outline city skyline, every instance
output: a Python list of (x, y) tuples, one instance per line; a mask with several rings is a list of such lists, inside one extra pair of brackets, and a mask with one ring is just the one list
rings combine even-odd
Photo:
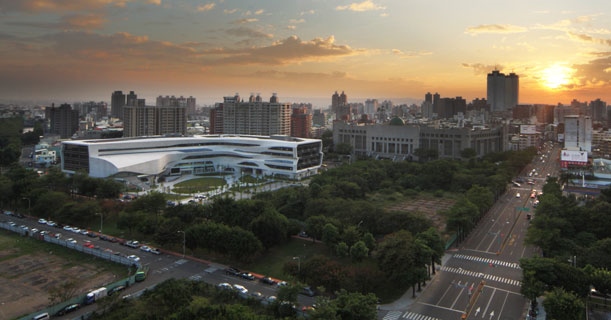
[(415, 99), (422, 101), (426, 92), (438, 93), (444, 97), (461, 96), (467, 100), (486, 97), (486, 75), (493, 70), (520, 76), (519, 103), (567, 104), (571, 101), (611, 100), (611, 27), (608, 23), (611, 3), (596, 0), (578, 3), (574, 1), (440, 1), (365, 0), (361, 1), (259, 1), (69, 0), (0, 0), (1, 25), (0, 40), (0, 99), (26, 99), (53, 100), (58, 103), (89, 100), (108, 101), (114, 90), (134, 90), (150, 104), (158, 95), (195, 96), (199, 105), (221, 102), (223, 96), (259, 94), (266, 100), (276, 92), (281, 102), (323, 101), (317, 107), (329, 106), (334, 91), (346, 92), (349, 102), (361, 102), (367, 99)]

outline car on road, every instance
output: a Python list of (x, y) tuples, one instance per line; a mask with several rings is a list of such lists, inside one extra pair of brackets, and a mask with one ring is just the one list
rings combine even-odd
[(46, 224), (47, 222), (47, 220), (41, 218), (41, 219), (38, 220), (38, 223), (41, 224)]
[(70, 243), (74, 244), (78, 243), (76, 242), (78, 241), (72, 238), (68, 238), (66, 241)]
[(47, 225), (51, 227), (55, 227), (57, 225), (56, 222), (49, 220), (46, 222)]
[(93, 248), (95, 247), (94, 244), (87, 240), (87, 242), (86, 240), (83, 244), (83, 246), (89, 248)]
[(520, 193), (516, 193), (516, 198), (520, 198), (520, 196), (521, 198)]
[(263, 295), (261, 292), (251, 292), (250, 296), (253, 298), (258, 299), (263, 299), (264, 296)]
[(65, 307), (59, 311), (57, 312), (57, 316), (62, 316), (68, 313), (70, 313), (79, 309), (80, 309), (80, 304), (76, 303), (75, 304), (71, 304)]

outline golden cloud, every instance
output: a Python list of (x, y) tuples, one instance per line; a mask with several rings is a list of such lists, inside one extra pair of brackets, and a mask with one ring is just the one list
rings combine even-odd
[(197, 9), (198, 12), (202, 12), (209, 11), (215, 8), (215, 3), (206, 3), (208, 4), (198, 6)]
[(373, 2), (374, 1), (369, 0), (365, 0), (365, 1), (358, 3), (352, 3), (348, 5), (342, 6), (338, 6), (337, 5), (336, 10), (341, 11), (346, 11), (344, 10), (350, 11), (361, 12), (368, 11), (383, 10), (386, 8), (383, 6), (378, 5)]
[(480, 25), (473, 27), (468, 27), (465, 33), (473, 35), (488, 33), (499, 33), (503, 34), (512, 33), (517, 33), (526, 32), (527, 28), (522, 27), (513, 25), (501, 24), (489, 24), (485, 25)]
[(123, 7), (130, 2), (144, 2), (144, 3), (160, 5), (162, 0), (80, 0), (0, 0), (0, 7), (5, 11), (36, 12), (63, 12), (84, 11), (98, 9), (108, 6), (114, 6)]

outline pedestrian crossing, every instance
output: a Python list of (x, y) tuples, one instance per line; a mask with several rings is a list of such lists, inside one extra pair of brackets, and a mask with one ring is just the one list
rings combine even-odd
[(389, 311), (383, 318), (383, 320), (396, 320), (400, 319), (417, 320), (440, 320), (440, 319), (433, 317), (420, 314), (411, 312), (395, 311)]
[(458, 254), (453, 255), (453, 259), (454, 258), (472, 261), (480, 262), (488, 264), (491, 264), (495, 266), (502, 266), (510, 268), (521, 269), (520, 265), (517, 263), (509, 262), (481, 257), (468, 255)]
[(521, 286), (521, 281), (510, 279), (505, 278), (488, 274), (485, 274), (480, 272), (476, 272), (459, 268), (443, 266), (440, 271), (442, 271), (460, 274), (475, 277), (480, 278), (491, 281), (499, 282), (511, 285), (517, 286)]

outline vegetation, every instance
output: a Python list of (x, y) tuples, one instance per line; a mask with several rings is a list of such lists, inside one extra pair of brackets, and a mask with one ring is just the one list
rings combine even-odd
[(558, 182), (554, 177), (548, 178), (533, 220), (526, 237), (527, 243), (538, 246), (542, 252), (542, 257), (521, 260), (524, 279), (521, 292), (528, 298), (532, 300), (540, 296), (546, 295), (545, 305), (546, 310), (553, 310), (553, 319), (580, 319), (585, 312), (585, 300), (590, 293), (591, 288), (605, 295), (611, 294), (611, 273), (607, 270), (611, 265), (611, 207), (611, 189), (605, 189), (597, 199), (578, 199), (573, 196), (563, 196)]

